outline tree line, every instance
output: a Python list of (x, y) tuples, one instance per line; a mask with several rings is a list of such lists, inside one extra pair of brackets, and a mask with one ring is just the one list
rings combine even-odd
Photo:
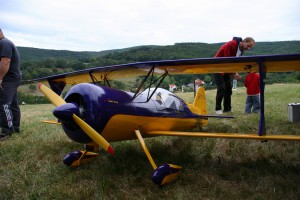
[[(62, 73), (71, 72), (77, 70), (87, 69), (93, 67), (104, 66), (137, 62), (159, 60), (188, 59), (186, 58), (208, 58), (213, 57), (219, 48), (223, 43), (208, 44), (206, 43), (175, 43), (174, 45), (158, 46), (141, 46), (129, 48), (95, 52), (76, 52), (61, 50), (49, 50), (23, 47), (19, 47), (21, 58), (21, 68), (23, 76), (23, 80), (27, 81), (33, 79)], [(300, 53), (300, 41), (282, 41), (280, 42), (257, 42), (254, 49), (246, 52), (246, 56), (255, 55), (286, 54)], [(268, 83), (285, 82), (293, 82), (297, 81), (300, 75), (299, 74), (283, 73), (273, 73), (268, 75)], [(197, 75), (197, 77), (190, 75), (171, 76), (169, 80), (179, 85), (190, 83), (194, 77), (210, 82), (214, 78), (210, 74), (206, 75)]]
[[(96, 67), (137, 62), (161, 60), (187, 59), (192, 58), (208, 58), (213, 57), (223, 43), (216, 43), (212, 44), (202, 43), (175, 43), (174, 45), (158, 46), (154, 45), (133, 47), (129, 48), (109, 50), (97, 52), (91, 52), (85, 51), (81, 52), (77, 52), (62, 50), (52, 50), (22, 47), (18, 47), (21, 57), (21, 69), (23, 76), (23, 83), (27, 84), (30, 80), (47, 76), (64, 73)], [(281, 41), (279, 42), (257, 42), (254, 49), (246, 52), (246, 56), (255, 55), (288, 54), (300, 53), (300, 41)], [(167, 77), (161, 87), (168, 89), (168, 84), (176, 84), (177, 86), (186, 85), (193, 82), (196, 78), (203, 80), (207, 83), (213, 83), (213, 78), (212, 74), (203, 74), (199, 75), (173, 75)], [(267, 84), (273, 83), (296, 82), (300, 82), (300, 73), (267, 73)], [(19, 94), (21, 103), (23, 101), (31, 103), (49, 103), (46, 99), (28, 94)], [(120, 89), (129, 89), (120, 81), (113, 81), (111, 85)], [(206, 84), (206, 89), (211, 89), (215, 88), (215, 84)], [(37, 90), (35, 85), (29, 85), (31, 91)], [(238, 83), (241, 87), (242, 82)]]

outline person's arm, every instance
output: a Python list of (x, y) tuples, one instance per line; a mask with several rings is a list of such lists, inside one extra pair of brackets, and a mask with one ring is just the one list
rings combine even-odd
[(0, 88), (2, 84), (2, 81), (7, 72), (8, 72), (10, 64), (11, 59), (10, 58), (2, 57), (0, 63)]

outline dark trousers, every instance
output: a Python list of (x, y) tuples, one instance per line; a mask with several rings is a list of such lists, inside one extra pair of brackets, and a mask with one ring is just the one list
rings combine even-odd
[(218, 73), (214, 75), (216, 84), (217, 86), (217, 90), (216, 101), (215, 110), (222, 110), (222, 100), (224, 108), (223, 111), (226, 112), (230, 112), (231, 110), (231, 98), (232, 92), (231, 77), (230, 79), (231, 75), (226, 73), (223, 75)]
[(0, 115), (2, 130), (3, 133), (8, 134), (12, 133), (16, 131), (20, 128), (20, 122), (21, 114), (18, 102), (17, 89), (19, 86), (22, 80), (18, 80), (14, 82), (2, 82), (2, 89), (0, 89)]

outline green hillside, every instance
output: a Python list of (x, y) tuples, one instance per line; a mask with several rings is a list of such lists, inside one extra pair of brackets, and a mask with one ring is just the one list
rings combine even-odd
[[(18, 47), (22, 60), (22, 62), (30, 62), (41, 61), (53, 58), (58, 59), (68, 59), (77, 60), (90, 58), (95, 57), (104, 57), (116, 59), (123, 59), (127, 60), (128, 58), (133, 59), (133, 58), (138, 59), (137, 61), (142, 61), (149, 60), (149, 58), (153, 58), (150, 60), (171, 59), (187, 58), (208, 57), (212, 57), (223, 43), (208, 44), (206, 43), (175, 43), (174, 45), (160, 46), (152, 45), (154, 46), (140, 46), (121, 49), (117, 49), (101, 51), (98, 52), (94, 51), (80, 51), (82, 52), (63, 50), (55, 50), (43, 49), (24, 47)], [(255, 55), (278, 54), (283, 54), (300, 53), (300, 41), (281, 41), (277, 42), (257, 42), (254, 49), (247, 52), (247, 55)]]
[[(36, 78), (43, 77), (55, 74), (68, 72), (76, 70), (80, 70), (98, 66), (103, 66), (136, 62), (156, 60), (178, 59), (193, 58), (206, 58), (213, 57), (219, 48), (224, 43), (207, 44), (209, 43), (177, 43), (173, 45), (159, 46), (152, 45), (148, 46), (140, 46), (128, 48), (102, 51), (98, 52), (94, 52), (88, 51), (78, 52), (63, 50), (53, 50), (19, 47), (19, 49), (21, 56), (21, 65), (23, 76), (23, 80), (30, 80)], [(281, 41), (277, 42), (257, 42), (254, 49), (246, 52), (245, 55), (259, 55), (282, 54), (289, 54), (300, 53), (300, 41)]]
[(83, 59), (100, 56), (104, 56), (112, 53), (128, 51), (129, 49), (140, 48), (138, 47), (126, 48), (122, 49), (118, 49), (99, 51), (100, 52), (94, 51), (79, 51), (59, 50), (43, 49), (27, 47), (18, 47), (19, 52), (21, 56), (22, 62), (29, 62), (40, 61), (50, 59), (73, 59), (77, 60), (79, 59)]

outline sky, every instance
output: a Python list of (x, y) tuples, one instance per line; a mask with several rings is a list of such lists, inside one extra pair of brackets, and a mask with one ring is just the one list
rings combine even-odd
[(46, 49), (81, 51), (99, 51), (125, 48), (143, 45), (173, 45), (174, 43), (191, 42), (211, 43), (228, 42), (233, 36), (246, 37), (253, 37), (257, 42), (274, 41), (283, 41), (300, 40), (300, 14), (299, 10), (300, 0), (214, 0), (84, 0), (0, 0), (0, 27), (6, 37), (14, 42), (16, 46), (31, 47)]

